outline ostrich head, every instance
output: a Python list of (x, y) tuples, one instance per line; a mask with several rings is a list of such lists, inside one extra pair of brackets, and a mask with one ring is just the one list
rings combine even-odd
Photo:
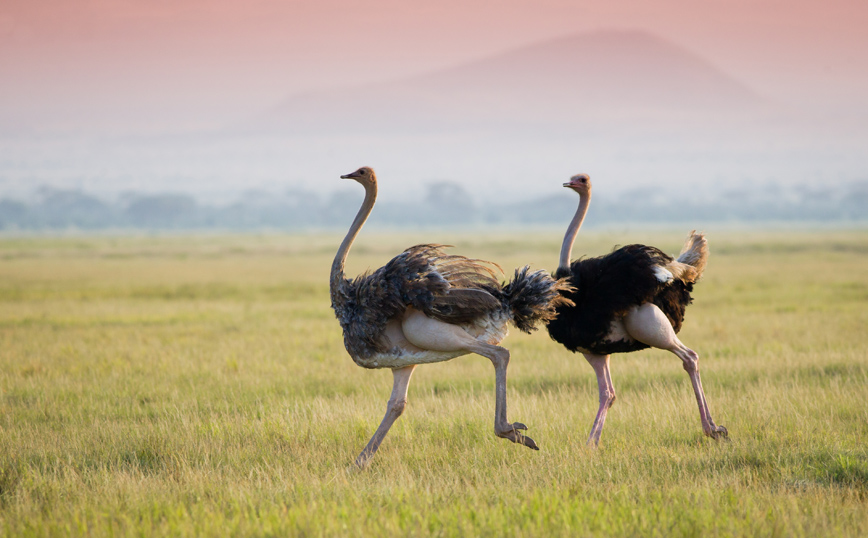
[(371, 186), (376, 186), (376, 177), (372, 168), (365, 166), (367, 167), (362, 167), (352, 173), (340, 176), (342, 179), (353, 179), (366, 187)]
[(589, 194), (591, 190), (591, 182), (589, 176), (585, 174), (578, 174), (571, 177), (569, 182), (563, 184), (564, 187), (569, 188), (580, 194)]

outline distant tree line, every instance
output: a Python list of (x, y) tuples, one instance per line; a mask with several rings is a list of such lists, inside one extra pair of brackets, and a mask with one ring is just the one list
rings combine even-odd
[[(0, 197), (0, 230), (135, 229), (162, 230), (217, 229), (243, 230), (262, 229), (296, 230), (318, 228), (346, 227), (360, 206), (361, 194), (354, 191), (340, 191), (324, 197), (305, 191), (276, 193), (250, 191), (231, 203), (219, 206), (200, 203), (191, 195), (172, 193), (149, 194), (129, 193), (111, 202), (80, 190), (41, 188), (33, 201), (28, 203)], [(589, 223), (600, 224), (623, 222), (671, 223), (690, 222), (700, 225), (707, 222), (794, 221), (868, 222), (868, 184), (867, 180), (836, 189), (785, 188), (770, 186), (755, 190), (732, 190), (703, 195), (681, 195), (651, 190), (634, 190), (617, 195), (595, 194), (589, 215)], [(461, 185), (450, 182), (428, 184), (424, 197), (411, 203), (380, 202), (369, 221), (372, 226), (393, 227), (460, 227), (478, 225), (524, 225), (541, 224), (564, 225), (575, 210), (578, 197), (566, 192), (516, 203), (493, 203), (475, 200)]]

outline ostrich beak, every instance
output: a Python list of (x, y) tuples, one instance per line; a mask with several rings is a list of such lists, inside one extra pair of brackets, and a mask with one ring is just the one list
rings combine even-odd
[(568, 188), (576, 188), (581, 186), (585, 186), (589, 184), (589, 176), (581, 174), (571, 178), (569, 182), (563, 184), (563, 187)]

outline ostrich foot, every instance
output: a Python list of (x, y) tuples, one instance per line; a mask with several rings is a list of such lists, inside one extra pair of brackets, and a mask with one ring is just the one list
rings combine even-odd
[(519, 432), (519, 430), (527, 430), (527, 426), (522, 423), (517, 422), (495, 428), (495, 434), (499, 437), (507, 439), (515, 443), (522, 444), (534, 450), (539, 450), (538, 446), (533, 439)]
[(374, 454), (370, 453), (363, 452), (355, 459), (354, 464), (357, 470), (361, 470), (366, 468), (370, 462)]
[(717, 426), (712, 423), (710, 427), (706, 427), (704, 430), (705, 435), (717, 440), (721, 439), (728, 440), (728, 429), (724, 426)]

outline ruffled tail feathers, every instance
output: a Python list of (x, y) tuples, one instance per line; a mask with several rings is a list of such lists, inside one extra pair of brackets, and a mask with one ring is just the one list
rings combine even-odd
[(531, 273), (528, 265), (520, 269), (516, 269), (514, 279), (502, 288), (504, 300), (512, 312), (512, 320), (515, 326), (520, 330), (527, 333), (534, 331), (538, 323), (550, 321), (556, 317), (557, 313), (556, 309), (561, 306), (573, 305), (572, 301), (564, 297), (563, 293), (574, 291), (567, 278), (555, 279), (542, 269)]
[(695, 283), (701, 278), (708, 260), (709, 253), (708, 242), (703, 233), (698, 233), (694, 230), (689, 233), (686, 241), (677, 259), (670, 263), (666, 268), (672, 273), (674, 277), (688, 283)]

